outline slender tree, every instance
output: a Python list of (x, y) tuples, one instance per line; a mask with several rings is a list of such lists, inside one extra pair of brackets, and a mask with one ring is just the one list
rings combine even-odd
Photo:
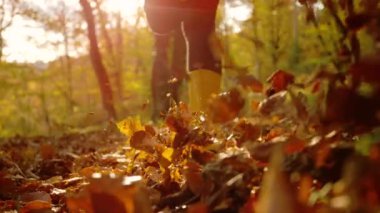
[(69, 52), (70, 51), (69, 44), (70, 38), (68, 26), (68, 16), (66, 12), (67, 11), (67, 7), (64, 1), (62, 1), (61, 4), (61, 8), (59, 11), (58, 15), (59, 23), (61, 23), (62, 34), (64, 39), (64, 49), (65, 67), (64, 71), (65, 70), (67, 75), (68, 87), (68, 97), (70, 105), (70, 109), (72, 110), (74, 109), (73, 92), (72, 69), (72, 65), (71, 58)]
[(94, 19), (93, 10), (91, 6), (87, 0), (79, 0), (83, 10), (83, 14), (87, 24), (88, 37), (90, 45), (90, 56), (93, 68), (97, 77), (98, 82), (102, 98), (103, 105), (108, 114), (110, 119), (116, 119), (116, 112), (114, 107), (112, 90), (109, 78), (106, 71), (105, 67), (102, 61), (102, 57), (98, 45), (98, 41), (96, 33), (96, 28)]
[(51, 5), (43, 7), (41, 7), (31, 2), (24, 4), (21, 13), (24, 18), (30, 19), (40, 24), (46, 32), (51, 32), (62, 35), (63, 39), (62, 41), (54, 41), (50, 42), (46, 41), (44, 45), (51, 45), (57, 48), (62, 46), (65, 54), (60, 58), (62, 73), (65, 79), (65, 86), (56, 85), (67, 101), (70, 112), (73, 112), (74, 106), (78, 103), (74, 100), (73, 61), (70, 53), (73, 49), (73, 43), (78, 42), (78, 40), (82, 39), (83, 32), (77, 32), (75, 25), (78, 22), (82, 23), (83, 20), (78, 18), (79, 16), (76, 10), (68, 6), (64, 0), (60, 0)]
[(2, 61), (3, 57), (3, 49), (5, 45), (4, 36), (3, 38), (3, 33), (12, 25), (14, 17), (19, 13), (19, 5), (20, 1), (18, 0), (0, 0), (0, 61)]
[(124, 100), (123, 99), (123, 92), (124, 88), (123, 83), (123, 62), (122, 64), (124, 52), (123, 51), (123, 34), (122, 17), (120, 13), (118, 13), (116, 17), (116, 39), (115, 44), (116, 42), (115, 57), (115, 73), (117, 92), (119, 100), (120, 101)]
[[(123, 98), (123, 92), (122, 61), (122, 50), (123, 46), (122, 41), (123, 37), (122, 32), (122, 17), (120, 13), (116, 14), (113, 16), (107, 14), (102, 8), (103, 0), (95, 0), (95, 8), (97, 13), (100, 32), (101, 38), (102, 39), (101, 43), (104, 43), (105, 50), (107, 55), (107, 57), (105, 61), (110, 63), (106, 63), (107, 67), (111, 69), (111, 80), (116, 87), (116, 101), (121, 102)], [(109, 29), (107, 28), (107, 24), (111, 22), (111, 18), (115, 19), (116, 23), (116, 27)]]

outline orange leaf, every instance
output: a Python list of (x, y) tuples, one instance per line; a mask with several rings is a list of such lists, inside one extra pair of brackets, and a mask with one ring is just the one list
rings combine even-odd
[(298, 152), (300, 152), (304, 149), (306, 145), (304, 141), (294, 136), (291, 136), (286, 143), (284, 148), (286, 149), (284, 150), (286, 154), (290, 154)]
[(313, 184), (313, 180), (311, 176), (307, 175), (303, 176), (302, 177), (300, 183), (300, 184), (298, 192), (298, 199), (301, 203), (306, 205), (308, 204), (310, 195), (312, 191)]
[(136, 149), (145, 151), (149, 153), (154, 153), (155, 149), (155, 147), (157, 144), (153, 136), (148, 133), (149, 132), (143, 131), (136, 131), (132, 136), (130, 140), (130, 146)]
[(82, 212), (82, 211), (91, 213), (102, 212), (112, 212), (119, 213), (132, 212), (151, 213), (152, 211), (150, 201), (146, 189), (142, 184), (140, 176), (123, 177), (112, 174), (108, 176), (104, 176), (99, 173), (95, 173), (89, 180), (90, 184), (86, 186), (82, 192), (74, 197), (67, 197), (67, 205), (70, 212)]
[(208, 189), (202, 176), (201, 170), (201, 166), (198, 164), (194, 162), (188, 162), (186, 166), (185, 174), (187, 182), (188, 185), (191, 191), (196, 195), (201, 195), (205, 193)]
[(331, 147), (327, 144), (323, 144), (317, 151), (315, 163), (317, 168), (324, 166), (327, 159), (330, 154), (331, 150)]
[(243, 86), (245, 88), (249, 89), (253, 92), (259, 93), (262, 92), (263, 88), (263, 84), (261, 82), (251, 75), (242, 75), (244, 76), (239, 76), (238, 79), (239, 84)]
[(20, 197), (20, 200), (24, 202), (39, 201), (43, 201), (49, 203), (53, 202), (49, 194), (45, 192), (40, 191), (38, 192), (34, 192), (22, 194)]
[(206, 204), (202, 203), (198, 202), (200, 203), (196, 203), (188, 206), (188, 208), (187, 213), (206, 213), (210, 212), (208, 210), (208, 206)]
[(44, 143), (46, 144), (41, 144), (40, 147), (40, 154), (43, 160), (52, 159), (56, 153), (56, 151), (54, 147), (50, 144), (48, 144)]
[(244, 106), (244, 100), (241, 96), (239, 91), (236, 89), (232, 89), (231, 91), (223, 93), (217, 96), (211, 101), (210, 108), (210, 116), (214, 122), (221, 123), (227, 122), (237, 117), (240, 111)]
[(272, 74), (267, 80), (267, 82), (270, 82), (272, 86), (276, 93), (287, 89), (288, 85), (294, 83), (294, 75), (282, 70), (278, 70)]
[(38, 212), (42, 212), (51, 209), (52, 206), (50, 202), (43, 201), (39, 200), (34, 200), (36, 201), (31, 201), (27, 203), (24, 207), (20, 209), (20, 213), (25, 213)]
[(122, 201), (115, 196), (115, 195), (103, 192), (99, 192), (93, 191), (91, 194), (92, 205), (95, 213), (105, 212), (122, 213), (126, 213), (128, 212)]
[(86, 167), (80, 170), (79, 173), (81, 175), (85, 177), (90, 178), (94, 172), (95, 173), (97, 170), (97, 168), (92, 166), (88, 166), (90, 167)]

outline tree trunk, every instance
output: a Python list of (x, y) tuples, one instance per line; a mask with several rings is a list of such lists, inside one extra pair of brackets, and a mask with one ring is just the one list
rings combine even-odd
[(14, 17), (16, 16), (19, 11), (19, 6), (21, 2), (22, 1), (16, 0), (12, 0), (8, 1), (2, 0), (0, 3), (0, 62), (3, 60), (4, 52), (5, 41), (4, 40), (3, 33), (12, 25)]
[(115, 101), (120, 104), (122, 103), (123, 99), (123, 87), (122, 66), (122, 51), (123, 47), (122, 41), (123, 37), (122, 32), (122, 17), (120, 13), (117, 14), (116, 19), (116, 41), (112, 40), (108, 30), (106, 26), (109, 19), (106, 13), (103, 9), (102, 11), (101, 5), (104, 1), (96, 0), (96, 9), (99, 15), (100, 31), (106, 50), (108, 57), (107, 61), (112, 69), (111, 76), (111, 81), (115, 85), (116, 89), (114, 94), (116, 95)]
[(69, 35), (67, 25), (67, 14), (65, 13), (66, 9), (66, 5), (63, 6), (65, 7), (61, 12), (60, 10), (59, 19), (62, 23), (62, 28), (63, 26), (62, 32), (64, 40), (64, 49), (65, 57), (64, 66), (65, 74), (67, 75), (68, 87), (68, 100), (71, 113), (72, 111), (73, 113), (75, 102), (74, 103), (73, 93), (73, 87), (72, 72), (72, 68), (71, 59), (69, 53)]
[(107, 30), (106, 25), (108, 20), (107, 15), (101, 8), (101, 2), (97, 1), (95, 1), (96, 3), (96, 9), (98, 13), (100, 28), (100, 32), (103, 39), (105, 43), (105, 47), (107, 51), (107, 54), (109, 54), (111, 59), (111, 66), (114, 67), (115, 65), (115, 57), (114, 48), (109, 34)]
[(298, 71), (298, 67), (300, 60), (300, 55), (299, 36), (299, 12), (296, 0), (294, 0), (293, 3), (293, 7), (292, 11), (293, 15), (292, 25), (293, 31), (293, 38), (292, 51), (290, 55), (289, 63), (289, 67), (293, 70)]
[(111, 85), (104, 65), (103, 64), (101, 55), (99, 50), (95, 28), (95, 23), (92, 9), (88, 1), (89, 0), (79, 0), (82, 7), (84, 16), (87, 23), (88, 31), (88, 37), (90, 44), (90, 56), (91, 60), (99, 85), (102, 98), (103, 106), (107, 112), (110, 119), (116, 119), (116, 113), (113, 102), (113, 97)]
[(123, 81), (123, 60), (122, 62), (123, 56), (123, 45), (122, 18), (120, 13), (118, 13), (117, 17), (116, 36), (116, 49), (115, 64), (116, 82), (117, 92), (120, 103), (122, 102), (123, 98), (123, 92), (124, 88)]
[(1, 30), (0, 33), (0, 63), (3, 59), (3, 53), (4, 41), (3, 36)]

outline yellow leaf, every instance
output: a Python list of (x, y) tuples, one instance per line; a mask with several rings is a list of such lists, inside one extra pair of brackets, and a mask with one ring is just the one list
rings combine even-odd
[(124, 134), (130, 138), (133, 134), (134, 133), (138, 131), (144, 130), (144, 126), (141, 123), (140, 117), (138, 116), (134, 116), (136, 117), (129, 117), (117, 123), (117, 126), (120, 131), (120, 132)]
[(136, 159), (147, 159), (150, 155), (150, 154), (144, 151), (140, 150), (138, 156), (137, 155)]
[(183, 177), (181, 173), (179, 168), (177, 168), (172, 170), (171, 169), (170, 174), (171, 178), (173, 181), (178, 182), (178, 183), (183, 181)]
[(163, 157), (169, 161), (172, 162), (172, 157), (174, 150), (173, 148), (167, 148), (163, 151), (165, 152), (162, 152), (162, 157)]

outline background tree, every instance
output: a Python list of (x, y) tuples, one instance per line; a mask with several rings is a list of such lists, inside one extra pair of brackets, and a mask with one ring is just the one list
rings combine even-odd
[(0, 61), (2, 61), (3, 57), (3, 49), (5, 45), (4, 36), (3, 38), (3, 33), (12, 25), (14, 17), (19, 13), (20, 9), (19, 5), (21, 1), (17, 0), (1, 0), (0, 3)]
[[(352, 6), (347, 5), (351, 1), (323, 0), (308, 0), (308, 5), (300, 4), (306, 1), (286, 0), (226, 0), (225, 12), (220, 11), (218, 18), (218, 30), (224, 44), (226, 58), (231, 58), (230, 63), (225, 63), (224, 82), (227, 88), (238, 85), (241, 75), (252, 75), (262, 80), (278, 69), (299, 74), (301, 79), (305, 80), (319, 70), (338, 71), (343, 73), (356, 61), (354, 54), (360, 53), (359, 61), (379, 52), (378, 43), (380, 37), (378, 15), (379, 7), (378, 0), (368, 0), (352, 1)], [(9, 28), (19, 27), (19, 20), (27, 20), (28, 30), (42, 32), (37, 36), (28, 31), (30, 41), (41, 49), (55, 50), (57, 58), (47, 63), (11, 63), (4, 60), (0, 65), (0, 94), (2, 95), (0, 117), (0, 135), (16, 135), (54, 134), (71, 131), (81, 131), (101, 127), (106, 119), (108, 113), (104, 109), (98, 78), (92, 66), (91, 55), (88, 51), (88, 31), (83, 14), (83, 9), (78, 1), (57, 0), (53, 1), (42, 0), (45, 4), (35, 0), (25, 0), (17, 7), (17, 23)], [(153, 44), (152, 33), (146, 24), (142, 7), (136, 9), (136, 16), (126, 16), (125, 10), (116, 11), (108, 7), (114, 0), (98, 0), (99, 6), (92, 0), (87, 0), (91, 4), (97, 38), (96, 43), (101, 56), (100, 60), (108, 74), (109, 85), (112, 85), (113, 105), (120, 118), (138, 114), (144, 119), (150, 119), (152, 107), (150, 88)], [(176, 66), (183, 63), (170, 56), (170, 61)], [(354, 49), (356, 45), (353, 35), (358, 39), (360, 48)], [(8, 33), (4, 39), (12, 39)], [(353, 6), (354, 12), (347, 10)]]
[(104, 56), (103, 58), (106, 66), (110, 72), (111, 81), (115, 87), (116, 100), (118, 104), (122, 103), (123, 97), (123, 65), (122, 61), (123, 55), (123, 34), (122, 30), (123, 20), (120, 11), (115, 13), (107, 13), (103, 8), (104, 0), (95, 0), (95, 11), (97, 15), (97, 19), (99, 24), (100, 36), (100, 45), (103, 44)]
[(103, 105), (109, 116), (109, 118), (114, 119), (116, 118), (116, 113), (115, 108), (113, 102), (113, 97), (111, 85), (108, 75), (102, 61), (102, 59), (98, 45), (98, 41), (96, 33), (96, 29), (95, 22), (93, 14), (93, 10), (91, 6), (87, 0), (80, 0), (80, 3), (83, 9), (83, 14), (85, 18), (87, 24), (88, 32), (88, 37), (90, 45), (90, 55), (92, 64), (97, 77), (102, 97)]

